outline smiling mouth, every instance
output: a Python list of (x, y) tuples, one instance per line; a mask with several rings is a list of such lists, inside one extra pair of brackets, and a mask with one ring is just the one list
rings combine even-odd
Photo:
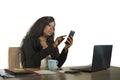
[(48, 32), (48, 35), (52, 35), (53, 33), (52, 32)]

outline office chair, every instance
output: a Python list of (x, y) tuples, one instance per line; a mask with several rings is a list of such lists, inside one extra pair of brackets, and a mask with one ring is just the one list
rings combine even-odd
[(20, 47), (9, 47), (8, 52), (8, 68), (10, 69), (19, 68), (23, 67), (21, 66), (20, 57)]
[[(9, 47), (8, 54), (8, 66), (9, 64), (8, 68), (11, 69), (18, 68), (22, 68), (20, 57), (21, 56), (20, 53), (20, 47)], [(52, 58), (49, 56), (48, 56), (41, 61), (41, 64), (40, 68), (45, 69), (47, 69), (48, 68), (47, 63), (48, 59)]]

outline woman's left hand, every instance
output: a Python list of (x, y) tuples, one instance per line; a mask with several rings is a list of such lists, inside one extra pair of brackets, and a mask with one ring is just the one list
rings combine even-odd
[(68, 49), (73, 43), (73, 37), (69, 36), (71, 37), (68, 37), (66, 42), (65, 43), (65, 49)]

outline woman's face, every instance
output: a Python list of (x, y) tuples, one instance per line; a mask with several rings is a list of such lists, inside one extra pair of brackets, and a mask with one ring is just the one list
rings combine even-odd
[(44, 29), (43, 34), (45, 36), (50, 36), (54, 33), (55, 27), (55, 22), (51, 22), (51, 23), (48, 24), (50, 25), (46, 25)]

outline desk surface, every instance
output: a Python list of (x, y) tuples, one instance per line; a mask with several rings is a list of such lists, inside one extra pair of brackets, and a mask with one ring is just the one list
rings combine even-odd
[[(110, 67), (109, 69), (95, 72), (82, 72), (74, 74), (62, 73), (57, 72), (56, 74), (44, 74), (40, 76), (27, 76), (23, 77), (11, 78), (6, 78), (4, 79), (0, 77), (0, 80), (120, 80), (120, 67)], [(65, 67), (64, 69), (66, 69)]]

